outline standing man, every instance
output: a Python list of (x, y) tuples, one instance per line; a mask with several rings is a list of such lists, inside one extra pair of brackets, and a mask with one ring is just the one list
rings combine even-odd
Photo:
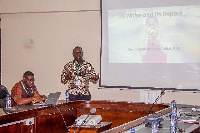
[(36, 86), (34, 84), (35, 79), (34, 78), (34, 74), (30, 71), (26, 71), (23, 76), (23, 79), (16, 83), (13, 87), (11, 91), (11, 95), (15, 102), (12, 103), (12, 106), (17, 105), (15, 104), (20, 105), (29, 104), (37, 102), (41, 102), (40, 103), (44, 101), (45, 99), (46, 101), (46, 96), (41, 96), (37, 90)]
[(99, 78), (99, 74), (96, 74), (94, 69), (92, 65), (88, 62), (84, 60), (83, 59), (83, 51), (81, 47), (77, 46), (73, 49), (73, 53), (72, 54), (74, 58), (75, 59), (71, 61), (65, 65), (61, 75), (61, 83), (65, 84), (68, 83), (69, 100), (71, 101), (78, 100), (91, 100), (91, 95), (89, 89), (89, 82), (97, 83), (97, 82)]

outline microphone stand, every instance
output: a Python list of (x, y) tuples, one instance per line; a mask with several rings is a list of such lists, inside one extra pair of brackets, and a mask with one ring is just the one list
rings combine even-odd
[(81, 125), (77, 126), (79, 127), (73, 132), (75, 133), (82, 127), (80, 126), (84, 126), (82, 125), (85, 124), (87, 119), (88, 119), (90, 115), (95, 113), (96, 112), (96, 108), (92, 108), (90, 111), (90, 112), (87, 116), (83, 121), (81, 124)]
[(83, 126), (84, 123), (85, 125), (86, 121), (91, 114), (92, 113), (88, 114), (87, 116), (81, 124), (81, 125), (77, 126), (79, 127), (73, 132), (75, 133), (79, 130), (81, 126)]
[[(145, 127), (148, 126), (146, 127), (151, 127), (152, 120), (149, 120), (149, 116), (151, 111), (155, 104), (156, 102), (157, 104), (157, 102), (162, 96), (163, 95), (165, 94), (165, 89), (163, 88), (160, 94), (156, 99), (152, 105), (151, 106), (149, 110), (147, 115), (147, 119), (145, 119), (144, 124), (145, 122)], [(160, 123), (160, 119), (159, 122)], [(160, 125), (161, 124), (159, 124), (159, 125)]]
[(148, 116), (147, 114), (148, 117), (150, 113), (155, 104), (156, 102), (157, 104), (157, 101), (161, 98), (159, 97), (163, 97), (161, 96), (165, 93), (163, 92), (161, 92), (161, 93), (156, 99), (150, 108), (148, 112)]

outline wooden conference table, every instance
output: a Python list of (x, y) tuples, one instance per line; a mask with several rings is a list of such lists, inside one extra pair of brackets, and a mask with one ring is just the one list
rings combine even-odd
[[(28, 132), (37, 133), (63, 133), (73, 131), (77, 128), (74, 126), (75, 119), (84, 114), (89, 114), (92, 108), (96, 108), (95, 115), (101, 115), (103, 121), (98, 125), (92, 127), (88, 127), (95, 132), (113, 132), (113, 133), (126, 131), (133, 127), (135, 127), (142, 124), (147, 117), (147, 114), (152, 104), (138, 103), (127, 102), (107, 101), (73, 101), (73, 102), (57, 104), (57, 105), (42, 106), (34, 105), (25, 105), (12, 108), (5, 110), (11, 112), (8, 114), (4, 114), (0, 116), (0, 132), (13, 133), (13, 132), (30, 133)], [(154, 115), (149, 115), (148, 118), (153, 117), (158, 117), (171, 112), (171, 108), (167, 105), (161, 104), (156, 104), (152, 109), (151, 113), (154, 113)], [(88, 130), (85, 132), (89, 133), (89, 129), (83, 126), (78, 132), (80, 133), (84, 133), (84, 128)], [(98, 130), (94, 130), (94, 128), (99, 128)]]

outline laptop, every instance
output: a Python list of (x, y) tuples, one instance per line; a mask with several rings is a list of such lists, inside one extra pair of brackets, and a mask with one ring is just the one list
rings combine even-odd
[(56, 105), (57, 102), (61, 94), (61, 92), (56, 92), (54, 93), (49, 93), (46, 100), (44, 101), (46, 102), (41, 103), (37, 103), (33, 105), (43, 106), (52, 105)]
[(16, 106), (9, 108), (3, 108), (3, 111), (7, 114), (17, 112), (23, 110), (31, 109), (37, 107), (41, 107), (51, 105), (56, 105), (57, 102), (61, 94), (61, 92), (57, 92), (53, 93), (49, 93), (46, 100), (44, 101), (46, 102), (40, 103), (39, 103), (32, 104), (36, 106), (28, 105), (24, 105)]

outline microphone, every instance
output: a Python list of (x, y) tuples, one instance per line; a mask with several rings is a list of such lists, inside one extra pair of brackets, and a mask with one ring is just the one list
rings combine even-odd
[(163, 95), (165, 94), (165, 89), (163, 88), (160, 94), (156, 99), (150, 108), (148, 112), (148, 113), (147, 117), (149, 115), (151, 111), (155, 104), (156, 102), (157, 104), (157, 102), (162, 96)]
[[(155, 104), (156, 102), (157, 104), (157, 102), (162, 96), (163, 95), (165, 94), (165, 90), (164, 87), (161, 91), (160, 95), (158, 96), (148, 111), (147, 118), (146, 120), (145, 118), (144, 124), (145, 122), (145, 126), (151, 127), (152, 120), (149, 120), (148, 118), (151, 111)], [(160, 120), (159, 121), (160, 123)], [(160, 125), (160, 124), (159, 123), (159, 125)]]
[(83, 121), (81, 124), (81, 125), (77, 126), (79, 127), (73, 132), (76, 133), (78, 131), (81, 126), (86, 123), (86, 121), (90, 115), (95, 113), (96, 112), (96, 108), (92, 108), (90, 111), (90, 112), (87, 116)]

